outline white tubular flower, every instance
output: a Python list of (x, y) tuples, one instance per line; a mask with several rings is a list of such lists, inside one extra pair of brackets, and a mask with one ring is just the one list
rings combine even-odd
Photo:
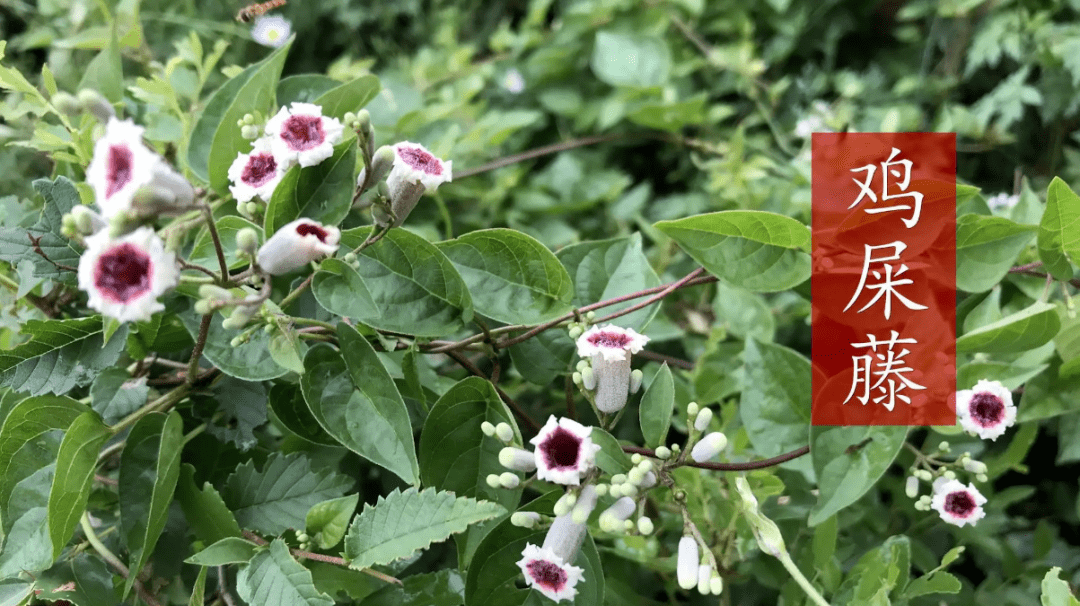
[(596, 378), (596, 405), (601, 412), (608, 413), (617, 412), (625, 406), (629, 392), (631, 354), (640, 352), (649, 339), (630, 328), (621, 328), (610, 324), (603, 327), (595, 326), (583, 333), (576, 341), (579, 356), (591, 358), (591, 365)]
[(291, 22), (283, 17), (275, 15), (273, 16), (261, 15), (255, 19), (252, 25), (251, 34), (254, 41), (262, 45), (276, 48), (283, 46), (288, 39), (291, 32)]
[(680, 541), (678, 550), (677, 569), (677, 579), (680, 587), (688, 590), (696, 587), (698, 580), (699, 555), (697, 542), (692, 536), (684, 535)]
[[(415, 206), (421, 196), (426, 193), (433, 193), (439, 185), (452, 180), (452, 161), (444, 161), (436, 157), (422, 145), (406, 141), (393, 145), (394, 159), (393, 166), (387, 178), (387, 182), (391, 207), (396, 219), (393, 225), (400, 226)], [(386, 225), (385, 217), (376, 216), (376, 222), (382, 226)]]
[(1019, 201), (1019, 195), (1005, 193), (1003, 192), (986, 199), (986, 203), (990, 209), (1010, 209), (1016, 206)]
[(122, 121), (111, 118), (106, 125), (104, 135), (95, 143), (93, 157), (87, 169), (86, 180), (94, 190), (97, 203), (106, 219), (131, 211), (133, 199), (137, 190), (152, 183), (156, 171), (171, 170), (158, 155), (143, 144), (142, 135), (145, 129), (129, 120)]
[(300, 218), (282, 227), (267, 240), (259, 250), (256, 259), (260, 268), (273, 275), (281, 275), (298, 269), (311, 262), (336, 252), (340, 238), (340, 230), (331, 226), (325, 226), (308, 218)]
[(1006, 428), (1015, 424), (1017, 410), (1012, 401), (1011, 392), (998, 381), (981, 380), (970, 390), (961, 390), (956, 393), (956, 412), (963, 429), (971, 435), (977, 435), (981, 438), (994, 440), (1005, 432)]
[(540, 548), (532, 544), (527, 544), (522, 554), (522, 559), (516, 563), (523, 572), (527, 585), (539, 591), (553, 601), (560, 602), (564, 600), (573, 601), (577, 592), (575, 585), (583, 579), (583, 569), (569, 564), (547, 549)]
[(239, 153), (229, 169), (228, 176), (232, 184), (229, 188), (237, 202), (247, 202), (257, 196), (268, 203), (273, 192), (287, 170), (288, 166), (278, 162), (271, 149), (271, 141), (264, 137), (254, 142), (252, 151), (248, 154)]
[(636, 509), (636, 504), (633, 498), (626, 496), (620, 498), (600, 515), (599, 522), (601, 529), (610, 532), (616, 532), (622, 529), (624, 525), (623, 522), (628, 519), (633, 514)]
[(712, 569), (710, 564), (700, 564), (698, 568), (697, 583), (698, 592), (704, 595), (709, 595), (710, 591), (710, 583), (712, 575)]
[(706, 435), (691, 449), (691, 458), (696, 462), (704, 462), (710, 460), (726, 447), (727, 443), (726, 436), (720, 432), (714, 432)]
[(269, 136), (272, 151), (278, 163), (286, 165), (297, 162), (303, 167), (314, 166), (332, 156), (334, 145), (342, 139), (343, 127), (338, 119), (323, 116), (321, 106), (308, 103), (292, 102), (290, 108), (282, 107), (276, 115), (268, 121), (265, 127), (265, 134)]
[(526, 473), (530, 473), (536, 470), (536, 465), (533, 453), (526, 450), (514, 447), (504, 447), (499, 454), (499, 460), (500, 464), (509, 469)]
[(579, 485), (582, 477), (592, 469), (596, 454), (601, 447), (593, 443), (590, 437), (592, 427), (586, 427), (568, 418), (562, 418), (558, 420), (552, 415), (539, 433), (530, 442), (535, 445), (534, 458), (539, 479), (565, 485)]
[(175, 254), (165, 251), (163, 243), (151, 228), (143, 227), (113, 241), (106, 230), (86, 238), (87, 247), (80, 259), (78, 271), (79, 288), (89, 294), (89, 306), (107, 316), (123, 322), (149, 320), (153, 313), (165, 309), (157, 298), (177, 285), (180, 276)]
[(939, 479), (934, 486), (934, 492), (931, 502), (931, 507), (939, 512), (940, 516), (945, 522), (963, 527), (966, 523), (973, 525), (985, 516), (982, 506), (987, 500), (971, 483), (965, 486), (956, 480), (947, 480)]
[(575, 561), (586, 534), (586, 526), (581, 523), (574, 522), (571, 515), (564, 515), (555, 517), (546, 534), (542, 548), (549, 551), (564, 562), (570, 563)]

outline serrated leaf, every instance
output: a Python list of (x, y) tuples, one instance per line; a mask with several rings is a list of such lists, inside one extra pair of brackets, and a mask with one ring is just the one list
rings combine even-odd
[[(907, 435), (908, 427), (870, 426), (848, 427), (814, 426), (810, 430), (812, 464), (817, 477), (820, 493), (818, 499), (809, 516), (808, 525), (814, 526), (826, 520), (838, 511), (852, 504), (870, 490), (897, 456)], [(849, 447), (855, 451), (849, 453)]]
[(437, 492), (432, 487), (419, 492), (414, 487), (402, 492), (396, 489), (385, 497), (380, 497), (374, 506), (366, 505), (364, 511), (354, 519), (345, 540), (345, 556), (354, 568), (365, 568), (379, 564), (386, 564), (409, 555), (436, 542), (444, 540), (453, 534), (463, 532), (470, 525), (504, 514), (507, 510), (496, 503), (455, 496), (449, 492)]
[[(137, 421), (129, 433), (121, 456), (118, 486), (120, 497), (120, 522), (121, 532), (130, 553), (130, 570), (140, 571), (149, 559), (165, 525), (179, 475), (181, 451), (183, 447), (183, 422), (179, 414), (174, 411), (167, 415), (154, 412)], [(136, 575), (131, 574), (124, 586), (124, 596), (129, 593)]]
[(709, 272), (735, 286), (758, 292), (772, 292), (790, 289), (811, 277), (810, 257), (805, 251), (810, 247), (810, 231), (807, 226), (792, 218), (768, 212), (739, 210), (712, 213), (656, 223), (655, 227), (672, 238), (692, 257), (706, 268)]
[(674, 408), (675, 389), (674, 382), (670, 368), (665, 363), (654, 377), (652, 382), (646, 389), (639, 406), (639, 421), (646, 446), (654, 448), (665, 443), (665, 439), (670, 428), (671, 419)]
[(1041, 592), (1040, 601), (1042, 606), (1078, 606), (1080, 603), (1073, 594), (1067, 583), (1059, 578), (1061, 567), (1051, 567), (1044, 576), (1041, 583)]
[(260, 550), (260, 546), (241, 538), (235, 537), (228, 537), (220, 540), (184, 560), (187, 563), (206, 567), (237, 563), (244, 563), (250, 561)]
[(303, 216), (327, 225), (338, 225), (350, 211), (355, 181), (356, 142), (351, 137), (336, 146), (331, 157), (312, 167), (292, 166), (276, 187), (266, 209), (264, 225), (265, 233), (272, 235), (288, 223)]
[[(45, 200), (39, 221), (33, 227), (0, 227), (0, 260), (15, 264), (24, 259), (29, 259), (34, 265), (34, 276), (51, 279), (71, 284), (76, 283), (76, 273), (70, 269), (61, 269), (58, 265), (73, 268), (78, 266), (81, 248), (62, 235), (62, 216), (82, 202), (73, 182), (62, 176), (53, 181), (42, 179), (34, 181), (33, 187)], [(44, 258), (35, 251), (34, 242), (48, 258)]]
[(120, 602), (119, 594), (114, 591), (111, 572), (103, 560), (93, 555), (84, 552), (77, 555), (69, 561), (63, 561), (37, 576), (35, 591), (37, 599), (52, 603), (58, 603), (62, 599), (75, 606), (95, 606)]
[[(560, 249), (555, 255), (567, 270), (573, 281), (575, 293), (572, 304), (577, 307), (630, 294), (639, 291), (658, 286), (661, 282), (643, 252), (641, 234), (635, 233), (627, 237), (578, 243)], [(619, 325), (642, 332), (658, 311), (660, 306), (658, 302), (619, 318)], [(639, 299), (604, 307), (605, 313), (613, 313), (639, 303)]]
[(53, 559), (57, 558), (72, 536), (75, 528), (85, 510), (93, 480), (94, 470), (101, 447), (112, 434), (100, 420), (96, 412), (88, 411), (76, 418), (66, 432), (58, 453), (56, 472), (50, 492), (48, 506), (49, 533), (53, 548)]
[(245, 602), (262, 606), (333, 606), (334, 600), (317, 590), (312, 581), (311, 573), (294, 559), (285, 543), (280, 539), (275, 539), (270, 545), (269, 549), (259, 553), (247, 564), (242, 567), (237, 576), (237, 593)]
[[(797, 352), (783, 346), (747, 339), (743, 355), (745, 366), (745, 382), (739, 405), (739, 414), (751, 443), (758, 454), (764, 457), (776, 456), (807, 445), (807, 428), (811, 420), (810, 382), (811, 378), (811, 366), (809, 360)], [(784, 464), (791, 469), (811, 470), (811, 462), (801, 458)]]
[[(421, 481), (423, 485), (454, 493), (459, 496), (478, 498), (498, 503), (510, 511), (517, 507), (523, 488), (510, 489), (493, 488), (485, 482), (488, 474), (500, 474), (507, 470), (498, 462), (498, 455), (504, 445), (483, 435), (481, 424), (485, 421), (493, 424), (506, 423), (512, 427), (517, 440), (521, 440), (520, 432), (511, 412), (501, 400), (491, 383), (478, 377), (469, 377), (452, 386), (433, 406), (424, 425), (419, 444), (418, 455)], [(490, 521), (470, 526), (467, 532), (457, 538), (460, 566), (465, 569), (480, 540), (500, 521), (500, 517)]]
[(213, 400), (216, 404), (214, 416), (210, 420), (207, 426), (207, 432), (221, 440), (231, 442), (243, 451), (251, 449), (258, 442), (253, 430), (267, 422), (267, 397), (263, 383), (239, 380), (230, 377), (215, 384), (213, 392)]
[(337, 545), (342, 539), (347, 531), (349, 522), (355, 511), (359, 498), (359, 493), (321, 502), (311, 507), (307, 513), (305, 520), (306, 533), (313, 539), (320, 549), (327, 550)]
[(1057, 279), (1063, 281), (1071, 279), (1074, 273), (1073, 262), (1080, 260), (1080, 197), (1075, 194), (1063, 180), (1056, 176), (1048, 186), (1046, 207), (1039, 225), (1037, 243), (1038, 253), (1047, 271)]
[(342, 349), (340, 353), (325, 344), (312, 347), (305, 358), (306, 371), (301, 380), (301, 387), (310, 411), (326, 432), (341, 444), (368, 460), (389, 470), (409, 484), (417, 483), (418, 468), (411, 424), (405, 404), (392, 379), (370, 345), (355, 329), (343, 323), (338, 325), (338, 337)]
[(276, 535), (290, 528), (303, 528), (306, 513), (310, 507), (324, 500), (341, 496), (352, 484), (352, 479), (331, 470), (312, 471), (310, 459), (298, 453), (286, 455), (274, 452), (267, 459), (261, 471), (255, 469), (253, 460), (243, 463), (227, 479), (221, 491), (223, 500), (233, 512), (240, 525), (267, 534)]
[(957, 353), (982, 352), (998, 353), (1019, 352), (1031, 350), (1047, 343), (1057, 335), (1061, 325), (1055, 305), (1039, 301), (1027, 308), (965, 334), (956, 340)]
[(506, 324), (540, 324), (570, 312), (574, 289), (569, 274), (553, 253), (537, 240), (523, 233), (508, 229), (489, 229), (472, 232), (437, 245), (455, 266), (468, 287), (476, 312)]
[(146, 403), (149, 390), (145, 376), (133, 380), (126, 370), (121, 368), (109, 368), (100, 373), (91, 386), (90, 391), (92, 408), (100, 414), (106, 424), (113, 424)]
[(30, 340), (10, 350), (0, 352), (0, 381), (9, 388), (35, 395), (47, 393), (66, 393), (75, 387), (90, 383), (100, 371), (114, 364), (122, 353), (127, 329), (122, 329), (108, 342), (103, 344), (101, 315), (86, 318), (62, 320), (26, 320), (21, 331), (31, 336)]
[(317, 420), (312, 414), (305, 401), (298, 385), (282, 383), (276, 383), (271, 388), (268, 395), (268, 401), (278, 419), (287, 429), (300, 437), (313, 443), (331, 446), (337, 445), (336, 441), (325, 432)]
[(242, 534), (235, 518), (216, 489), (207, 481), (201, 490), (194, 484), (194, 467), (189, 464), (182, 464), (176, 491), (176, 496), (190, 525), (199, 539), (205, 542), (215, 542), (228, 537), (240, 537)]

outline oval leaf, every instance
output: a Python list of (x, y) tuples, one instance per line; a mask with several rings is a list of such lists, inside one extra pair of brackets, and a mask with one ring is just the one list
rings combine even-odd
[(308, 512), (305, 519), (305, 530), (321, 549), (327, 550), (335, 546), (342, 540), (348, 527), (349, 522), (355, 512), (359, 497), (359, 493), (321, 502), (311, 507)]
[(838, 511), (854, 503), (874, 485), (892, 463), (906, 439), (907, 427), (868, 426), (851, 427), (816, 426), (811, 428), (811, 455), (820, 490), (819, 497), (809, 516), (808, 524), (814, 526), (826, 520)]
[(327, 225), (338, 225), (350, 211), (355, 181), (356, 140), (350, 137), (335, 147), (333, 156), (316, 165), (308, 167), (294, 166), (290, 168), (275, 189), (266, 209), (264, 224), (265, 233), (271, 235), (288, 223), (303, 216)]
[(323, 110), (323, 115), (341, 118), (348, 112), (357, 112), (369, 103), (379, 92), (381, 88), (379, 80), (375, 75), (367, 74), (333, 88), (321, 94), (313, 103), (321, 106)]
[(980, 352), (1002, 353), (1027, 351), (1045, 344), (1055, 337), (1060, 329), (1060, 320), (1054, 305), (1043, 302), (1036, 302), (1032, 306), (965, 334), (956, 341), (957, 353)]
[[(260, 330), (252, 332), (249, 340), (235, 347), (231, 345), (231, 340), (241, 333), (243, 329), (230, 330), (222, 327), (220, 316), (215, 316), (211, 321), (204, 349), (203, 356), (224, 373), (237, 378), (252, 381), (261, 381), (277, 378), (289, 371), (275, 362), (270, 352), (271, 336)], [(180, 318), (192, 338), (198, 338), (201, 317), (192, 313), (180, 314)]]
[(1080, 231), (1076, 228), (1080, 220), (1080, 197), (1075, 194), (1063, 180), (1055, 176), (1048, 188), (1046, 206), (1038, 230), (1037, 245), (1039, 256), (1048, 272), (1057, 279), (1064, 281), (1072, 278), (1074, 269), (1070, 259), (1076, 262), (1080, 257)]
[(692, 257), (700, 263), (711, 273), (735, 286), (758, 292), (771, 292), (789, 289), (807, 280), (811, 273), (810, 256), (804, 252), (810, 246), (810, 229), (796, 220), (782, 215), (759, 211), (723, 211), (671, 221), (660, 221), (654, 226), (675, 240)]
[[(611, 299), (661, 285), (661, 281), (649, 263), (642, 250), (642, 242), (640, 232), (627, 237), (575, 244), (559, 250), (556, 256), (567, 270), (574, 283), (575, 291), (572, 303), (574, 307), (581, 307), (599, 301)], [(658, 311), (660, 302), (618, 318), (620, 326), (633, 328), (641, 333)], [(639, 303), (639, 300), (631, 300), (604, 308), (605, 313), (613, 313)]]
[[(748, 338), (743, 355), (745, 366), (745, 385), (740, 399), (739, 413), (751, 443), (761, 456), (771, 457), (805, 446), (807, 442), (807, 429), (811, 420), (811, 400), (810, 395), (811, 369), (810, 362), (801, 354), (780, 345), (760, 343)], [(808, 471), (811, 463), (802, 458), (783, 464), (791, 468)]]
[(56, 473), (49, 495), (48, 508), (49, 534), (53, 549), (53, 559), (57, 558), (72, 536), (75, 528), (84, 512), (93, 481), (94, 470), (101, 447), (111, 434), (108, 427), (101, 422), (96, 412), (88, 411), (77, 417), (66, 432), (57, 457)]
[(220, 540), (183, 561), (187, 563), (203, 566), (218, 566), (236, 563), (245, 563), (252, 559), (259, 550), (259, 546), (247, 540), (235, 537), (229, 537)]
[(669, 429), (674, 406), (675, 393), (673, 376), (666, 362), (656, 374), (643, 395), (639, 407), (639, 421), (646, 445), (651, 448), (664, 444)]
[(596, 37), (591, 60), (591, 69), (597, 77), (604, 82), (614, 86), (649, 87), (659, 86), (666, 82), (670, 73), (672, 60), (670, 50), (662, 37), (631, 34), (614, 31), (598, 31)]
[(957, 222), (956, 251), (957, 266), (956, 275), (958, 289), (970, 292), (983, 292), (998, 284), (1007, 273), (1021, 251), (1028, 245), (1037, 230), (1033, 226), (1021, 225), (1000, 217), (989, 217), (971, 214), (960, 217)]

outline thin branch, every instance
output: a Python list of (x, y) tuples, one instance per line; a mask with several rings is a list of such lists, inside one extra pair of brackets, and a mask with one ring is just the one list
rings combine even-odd
[(213, 242), (220, 268), (221, 274), (219, 280), (223, 282), (229, 279), (229, 269), (225, 258), (224, 253), (211, 208), (207, 204), (202, 204), (201, 207), (206, 219), (207, 226)]
[(632, 135), (622, 134), (611, 134), (586, 137), (540, 147), (517, 154), (507, 156), (480, 166), (455, 173), (454, 178), (460, 179), (503, 167), (527, 160), (580, 147), (626, 138)]
[[(740, 463), (709, 463), (686, 462), (681, 465), (717, 471), (744, 471), (761, 469), (777, 465), (804, 456), (810, 452), (810, 447), (807, 445), (793, 451), (770, 458)], [(622, 445), (623, 452), (642, 454), (646, 456), (655, 457), (655, 451), (648, 449), (634, 446)]]
[(687, 370), (693, 370), (695, 366), (694, 362), (689, 361), (646, 350), (642, 350), (633, 356), (653, 360), (659, 362), (664, 363)]
[(213, 318), (213, 314), (207, 314), (202, 317), (198, 337), (195, 343), (191, 357), (189, 361), (186, 380), (189, 385), (194, 383), (199, 374), (199, 362), (207, 340), (210, 324)]
[[(129, 570), (100, 540), (90, 523), (88, 512), (84, 512), (80, 520), (81, 526), (88, 541), (95, 551), (110, 565), (115, 569), (126, 579), (131, 574)], [(140, 599), (149, 606), (161, 606), (154, 596), (149, 593), (138, 578), (134, 578), (133, 585)]]
[(235, 602), (232, 597), (228, 589), (225, 567), (222, 565), (217, 566), (219, 590), (219, 595), (224, 602), (226, 606), (236, 606)]
[(595, 323), (599, 323), (609, 321), (613, 319), (636, 311), (664, 298), (675, 290), (681, 287), (695, 278), (705, 271), (704, 268), (698, 268), (683, 278), (673, 283), (666, 289), (647, 299), (627, 308), (600, 318), (596, 319)]
[[(492, 385), (500, 397), (513, 411), (517, 416), (531, 427), (534, 431), (538, 431), (542, 427), (534, 420), (507, 394), (498, 386), (492, 383)], [(446, 354), (471, 373), (490, 382), (489, 378), (466, 358), (458, 352), (452, 351), (448, 351)]]
[[(364, 573), (388, 583), (393, 583), (399, 585), (403, 585), (402, 581), (392, 576), (384, 574), (369, 568), (359, 569), (352, 567), (350, 562), (343, 558), (315, 553), (294, 548), (290, 548), (290, 553), (296, 557), (309, 559), (336, 565), (354, 570), (359, 570)], [(242, 532), (245, 538), (259, 545), (267, 545), (268, 541), (248, 530), (243, 530)]]

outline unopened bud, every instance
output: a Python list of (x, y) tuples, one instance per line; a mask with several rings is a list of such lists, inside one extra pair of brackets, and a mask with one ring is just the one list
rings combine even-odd
[(535, 455), (531, 452), (520, 448), (512, 447), (504, 447), (499, 454), (499, 461), (501, 465), (511, 470), (529, 473), (536, 470)]
[(710, 580), (710, 592), (714, 595), (721, 595), (723, 588), (723, 582), (722, 577), (714, 573), (714, 574)]
[(941, 441), (938, 447), (938, 450), (944, 452), (949, 452), (951, 449), (950, 443), (947, 441)]
[(637, 465), (642, 462), (643, 458), (643, 456), (639, 453), (635, 453), (631, 455), (631, 462), (635, 465)]
[(75, 117), (82, 113), (84, 108), (76, 97), (64, 91), (60, 91), (52, 97), (51, 102), (58, 112), (69, 117)]
[(246, 341), (244, 337), (240, 335), (233, 337), (230, 341), (230, 345), (232, 348), (236, 348), (244, 344)]
[(511, 472), (504, 472), (499, 476), (500, 484), (504, 489), (516, 489), (520, 484), (520, 478), (515, 474)]
[(658, 459), (665, 460), (671, 457), (672, 453), (671, 449), (665, 446), (658, 446), (655, 451), (655, 455)]
[(989, 478), (988, 479), (988, 475), (984, 473), (981, 473), (976, 475), (976, 481), (981, 482), (987, 482)]
[(946, 479), (950, 480), (954, 480), (956, 478), (956, 474), (954, 471), (950, 470), (947, 470), (942, 474)]
[(488, 485), (492, 488), (496, 489), (501, 488), (501, 484), (499, 475), (495, 474), (488, 474), (485, 480)]
[(694, 425), (695, 429), (700, 432), (706, 430), (713, 417), (713, 413), (711, 409), (707, 408), (702, 408), (697, 415)]
[(915, 498), (918, 494), (919, 484), (919, 480), (914, 476), (909, 476), (906, 480), (905, 488), (905, 492), (908, 498)]
[(687, 406), (687, 414), (690, 419), (694, 419), (699, 411), (699, 405), (695, 402), (690, 402)]
[(585, 485), (582, 489), (572, 512), (572, 521), (577, 524), (585, 524), (595, 507), (598, 499), (598, 495), (595, 486), (591, 485)]
[(984, 474), (987, 470), (987, 466), (983, 463), (966, 457), (963, 462), (963, 466), (966, 471), (977, 474)]
[(633, 467), (627, 474), (627, 481), (630, 483), (635, 485), (639, 484), (644, 475), (643, 471), (637, 467)]
[(255, 255), (259, 247), (259, 240), (257, 232), (251, 228), (241, 228), (236, 235), (236, 241), (237, 249), (251, 256)]
[(594, 371), (591, 367), (587, 367), (581, 371), (582, 384), (585, 389), (591, 391), (595, 390), (597, 383)]
[(583, 332), (583, 329), (578, 325), (572, 325), (568, 330), (569, 337), (573, 340), (577, 340)]
[(81, 205), (74, 206), (70, 213), (74, 221), (74, 226), (81, 234), (88, 235), (96, 232), (106, 227), (107, 223), (102, 217), (88, 207)]
[(923, 481), (930, 482), (933, 480), (933, 476), (928, 470), (920, 469), (914, 471), (913, 475)]
[(482, 432), (485, 436), (490, 437), (494, 436), (495, 432), (495, 427), (491, 422), (485, 421), (481, 423), (481, 428)]
[(540, 521), (540, 514), (535, 512), (516, 512), (511, 515), (510, 521), (512, 525), (519, 527), (527, 528), (531, 529), (536, 528)]
[(369, 129), (371, 124), (370, 112), (366, 109), (360, 109), (355, 115), (355, 123), (358, 130), (365, 131)]
[(245, 125), (241, 127), (241, 134), (242, 138), (249, 140), (259, 139), (262, 129), (255, 125)]
[(585, 315), (586, 320), (587, 320), (591, 323), (595, 320), (596, 316), (596, 315), (595, 311), (588, 311)]
[[(198, 299), (194, 305), (193, 308), (196, 313), (200, 315), (206, 315), (213, 312), (213, 301), (205, 299)], [(238, 346), (234, 344), (233, 347)]]
[(643, 372), (639, 369), (635, 369), (630, 373), (629, 388), (629, 393), (633, 394), (638, 392), (642, 384), (643, 376)]
[(704, 436), (693, 448), (691, 452), (691, 458), (696, 462), (704, 462), (710, 460), (726, 447), (727, 443), (726, 436), (720, 432), (714, 432)]
[(82, 89), (78, 94), (78, 100), (82, 107), (102, 123), (107, 123), (109, 119), (115, 117), (115, 112), (110, 102), (103, 96), (95, 90), (91, 89)]
[(645, 473), (639, 485), (640, 488), (645, 489), (655, 486), (657, 482), (657, 478), (655, 473), (651, 471)]
[(257, 308), (246, 306), (237, 306), (230, 315), (222, 323), (222, 327), (227, 330), (238, 330), (244, 327), (250, 321)]
[(635, 497), (639, 494), (639, 490), (637, 486), (631, 483), (627, 483), (622, 485), (621, 493), (623, 497)]
[(227, 289), (211, 284), (204, 284), (199, 287), (199, 295), (201, 298), (216, 301), (230, 301), (233, 297), (232, 293)]
[(626, 474), (616, 474), (611, 477), (611, 482), (613, 485), (618, 484), (622, 484), (626, 482), (627, 478)]
[(654, 524), (650, 518), (645, 516), (643, 516), (637, 520), (637, 526), (638, 532), (642, 535), (651, 535), (654, 530)]
[(572, 375), (572, 380), (575, 385), (581, 386), (583, 381), (582, 376), (580, 372), (574, 372)]
[(570, 495), (565, 494), (558, 499), (553, 508), (553, 513), (558, 517), (566, 515), (571, 511), (573, 504), (566, 498)]
[(694, 588), (697, 584), (697, 575), (699, 559), (698, 546), (696, 541), (692, 536), (684, 535), (680, 540), (678, 549), (677, 568), (677, 579), (680, 587), (688, 590)]
[(371, 182), (374, 183), (382, 182), (390, 172), (394, 164), (396, 155), (393, 146), (382, 146), (375, 151), (372, 161), (371, 172)]
[(495, 433), (499, 440), (505, 443), (509, 443), (513, 441), (514, 437), (514, 432), (510, 425), (504, 422), (500, 422), (495, 428)]
[(596, 494), (601, 497), (606, 495), (609, 493), (610, 485), (608, 484), (596, 484)]
[(709, 595), (709, 584), (713, 573), (711, 566), (707, 564), (701, 564), (698, 568), (698, 576), (697, 589), (700, 594), (705, 595)]

